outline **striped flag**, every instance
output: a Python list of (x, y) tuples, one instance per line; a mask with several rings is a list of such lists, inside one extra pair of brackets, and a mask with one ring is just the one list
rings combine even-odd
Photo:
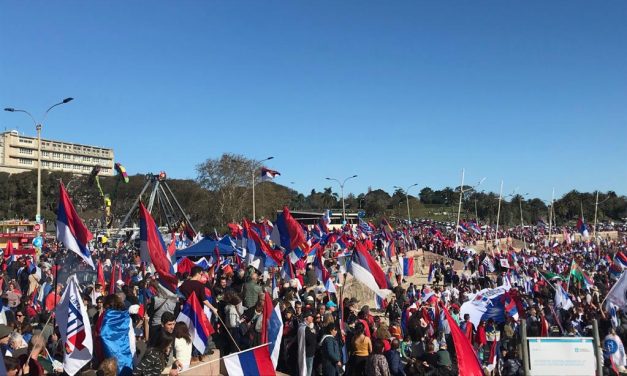
[(91, 256), (91, 252), (88, 247), (88, 244), (94, 237), (81, 220), (75, 209), (63, 184), (64, 183), (60, 183), (59, 192), (60, 190), (56, 223), (57, 227), (57, 239), (64, 244), (65, 247), (71, 250), (81, 257), (88, 265), (95, 269), (95, 267)]
[(214, 330), (212, 326), (200, 305), (200, 302), (193, 291), (183, 306), (177, 318), (177, 322), (184, 322), (188, 327), (193, 346), (202, 354), (205, 352), (207, 342), (209, 338), (214, 332)]
[(415, 259), (407, 257), (403, 258), (403, 275), (406, 276), (413, 276), (414, 274), (414, 260)]
[(265, 376), (276, 375), (270, 355), (268, 343), (260, 346), (224, 357), (223, 359), (225, 367), (229, 376)]

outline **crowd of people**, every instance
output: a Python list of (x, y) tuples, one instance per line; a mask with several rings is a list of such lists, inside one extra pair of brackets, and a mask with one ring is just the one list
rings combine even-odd
[[(140, 258), (140, 251), (130, 242), (94, 247), (92, 258), (105, 281), (60, 244), (46, 244), (40, 255), (26, 256), (4, 255), (0, 282), (3, 293), (0, 320), (0, 342), (8, 375), (62, 374), (65, 349), (54, 312), (63, 295), (67, 274), (77, 273), (90, 320), (95, 356), (78, 375), (191, 375), (217, 350), (221, 357), (263, 345), (264, 298), (267, 292), (280, 308), (283, 330), (276, 370), (291, 375), (458, 375), (458, 352), (451, 333), (451, 325), (457, 325), (469, 341), (486, 375), (523, 375), (521, 345), (523, 322), (530, 337), (591, 336), (596, 319), (601, 337), (614, 336), (627, 341), (627, 315), (603, 300), (623, 269), (617, 257), (627, 253), (626, 237), (595, 239), (586, 238), (550, 239), (538, 231), (524, 249), (515, 248), (512, 241), (492, 242), (482, 253), (475, 250), (477, 242), (486, 238), (485, 234), (460, 236), (465, 245), (453, 243), (456, 233), (425, 222), (411, 226), (363, 231), (357, 226), (333, 230), (345, 241), (325, 244), (320, 254), (336, 288), (333, 292), (319, 280), (313, 263), (305, 257), (293, 263), (293, 275), (281, 273), (282, 267), (257, 267), (238, 256), (214, 256), (211, 261), (177, 269), (177, 294), (163, 290), (158, 277)], [(390, 294), (380, 299), (360, 301), (345, 264), (359, 241), (388, 275)], [(515, 303), (516, 311), (504, 308), (499, 314), (474, 323), (462, 307), (482, 290), (506, 286), (507, 299)], [(207, 312), (213, 331), (200, 352), (185, 322), (179, 319), (182, 305), (193, 295)], [(106, 344), (116, 314), (132, 319), (132, 335), (126, 340), (133, 353), (129, 364)], [(414, 265), (414, 277), (405, 276), (401, 264), (405, 256), (425, 261)], [(608, 355), (603, 362), (606, 374), (624, 371), (625, 364), (614, 364)], [(571, 305), (556, 305), (555, 296), (559, 288), (568, 292)]]

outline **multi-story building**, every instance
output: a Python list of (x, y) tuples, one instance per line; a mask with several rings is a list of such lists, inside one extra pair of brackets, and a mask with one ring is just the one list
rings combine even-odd
[[(41, 139), (41, 166), (42, 170), (66, 172), (77, 174), (89, 174), (96, 165), (101, 167), (100, 175), (111, 176), (115, 175), (114, 166), (114, 154), (113, 149), (51, 140)], [(20, 134), (16, 131), (7, 131), (0, 134), (0, 172), (17, 173), (38, 169), (38, 141), (36, 137), (31, 137)]]

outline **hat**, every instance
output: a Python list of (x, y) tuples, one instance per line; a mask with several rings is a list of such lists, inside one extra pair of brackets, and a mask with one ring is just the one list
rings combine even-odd
[(307, 296), (306, 300), (309, 301), (314, 301), (314, 297), (310, 296)]
[(314, 313), (312, 312), (314, 311), (308, 310), (304, 312), (303, 317), (304, 318), (308, 317), (310, 316), (315, 317)]
[(333, 307), (337, 307), (337, 306), (333, 301), (329, 301), (326, 303), (326, 307), (329, 308)]
[(6, 337), (10, 335), (13, 331), (11, 328), (6, 325), (2, 324), (0, 324), (0, 339)]
[(121, 286), (125, 284), (124, 281), (120, 280), (119, 280), (115, 283), (120, 286)]

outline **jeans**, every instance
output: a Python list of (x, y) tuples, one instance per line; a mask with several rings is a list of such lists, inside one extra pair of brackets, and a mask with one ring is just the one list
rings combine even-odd
[(311, 376), (313, 371), (313, 365), (314, 357), (306, 357), (306, 360), (307, 372), (306, 376)]

